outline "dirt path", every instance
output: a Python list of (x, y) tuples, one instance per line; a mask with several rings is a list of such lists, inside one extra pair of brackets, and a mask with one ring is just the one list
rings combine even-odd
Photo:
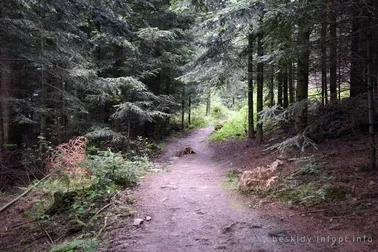
[[(219, 165), (212, 160), (213, 151), (206, 141), (213, 129), (209, 127), (191, 132), (181, 139), (173, 141), (167, 144), (167, 150), (159, 162), (171, 162), (172, 166), (167, 171), (147, 176), (142, 182), (136, 193), (138, 216), (142, 218), (151, 216), (152, 220), (144, 222), (141, 227), (135, 228), (130, 231), (120, 230), (107, 238), (111, 241), (106, 251), (137, 251), (160, 252), (173, 252), (186, 251), (190, 252), (235, 251), (326, 251), (313, 244), (297, 244), (297, 245), (274, 242), (268, 233), (279, 228), (280, 224), (261, 218), (259, 212), (248, 207), (247, 203), (242, 201), (243, 197), (239, 197), (221, 187), (224, 177), (225, 169), (220, 169)], [(186, 155), (178, 159), (173, 158), (174, 152), (190, 145), (198, 153), (193, 155)]]

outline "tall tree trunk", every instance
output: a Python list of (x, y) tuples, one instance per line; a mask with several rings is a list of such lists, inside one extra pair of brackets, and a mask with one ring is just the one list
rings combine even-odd
[(181, 115), (181, 129), (184, 130), (185, 128), (185, 86), (183, 86), (182, 93)]
[[(370, 145), (370, 169), (375, 170), (376, 168), (376, 149), (375, 126), (375, 118), (376, 114), (374, 100), (373, 80), (372, 75), (372, 38), (371, 33), (370, 33), (367, 38), (367, 56), (366, 54), (367, 62), (367, 76), (368, 92), (368, 96), (369, 118), (369, 123)], [(370, 26), (371, 22), (369, 22)]]
[(274, 69), (272, 65), (270, 68), (270, 72), (269, 89), (269, 106), (271, 107), (275, 105), (274, 100)]
[(248, 136), (249, 138), (253, 138), (255, 137), (254, 124), (254, 110), (253, 89), (253, 46), (254, 38), (253, 34), (249, 34), (248, 39)]
[(206, 116), (209, 116), (210, 115), (211, 105), (211, 89), (209, 88), (207, 95), (206, 110)]
[[(264, 65), (260, 58), (259, 57), (259, 61), (257, 65), (257, 121), (261, 120), (260, 119), (259, 112), (263, 111), (263, 94), (264, 72)], [(258, 32), (257, 45), (258, 56), (261, 57), (264, 55), (262, 40), (263, 38), (263, 34), (261, 30)], [(261, 123), (257, 123), (256, 132), (256, 139), (258, 143), (262, 143), (263, 141), (263, 124)], [(260, 22), (261, 23), (262, 21), (262, 16)]]
[(66, 125), (65, 106), (65, 95), (66, 85), (63, 79), (62, 78), (61, 83), (60, 107), (59, 124), (59, 143), (61, 143), (65, 140), (64, 138), (64, 134)]
[[(341, 100), (341, 83), (342, 79), (341, 70), (341, 56), (339, 56), (338, 65), (338, 99)], [(339, 55), (341, 54), (340, 52)]]
[(355, 97), (361, 94), (366, 93), (367, 90), (365, 76), (365, 67), (364, 60), (366, 53), (366, 45), (364, 45), (363, 40), (364, 35), (363, 34), (364, 25), (367, 24), (363, 20), (363, 18), (359, 10), (355, 10), (354, 15), (352, 22), (352, 27), (351, 58), (350, 83), (350, 96)]
[[(308, 89), (309, 67), (309, 42), (310, 32), (309, 25), (306, 19), (302, 19), (299, 23), (298, 28), (298, 42), (302, 47), (300, 50), (298, 60), (298, 72), (297, 91), (297, 95), (296, 99), (298, 103), (299, 102), (308, 99)], [(295, 117), (295, 126), (297, 131), (303, 131), (307, 125), (307, 105), (305, 105), (299, 113)]]
[(332, 11), (332, 5), (329, 12), (330, 14), (330, 100), (333, 101), (337, 100), (337, 20), (336, 13), (333, 9)]
[(283, 107), (286, 108), (287, 108), (289, 103), (288, 90), (288, 74), (287, 67), (285, 64), (283, 67)]
[(328, 94), (327, 75), (327, 43), (326, 45), (327, 37), (327, 23), (323, 22), (321, 26), (321, 66), (322, 78), (321, 76), (322, 82), (322, 104), (324, 105), (328, 103)]
[(3, 150), (4, 140), (4, 130), (3, 125), (2, 108), (2, 98), (0, 95), (0, 154)]
[(293, 63), (291, 59), (289, 61), (289, 85), (288, 83), (289, 87), (288, 86), (289, 90), (289, 103), (294, 103), (295, 99), (294, 88), (294, 84), (293, 67)]
[(278, 105), (283, 106), (283, 79), (282, 68), (280, 68), (277, 78), (278, 80), (278, 92), (277, 97), (278, 95), (277, 103)]
[(188, 125), (191, 125), (191, 98), (189, 95), (188, 102)]
[(0, 99), (2, 111), (2, 140), (3, 144), (1, 147), (5, 144), (9, 143), (10, 132), (11, 122), (12, 124), (11, 115), (11, 105), (9, 100), (10, 96), (11, 82), (11, 67), (8, 53), (4, 50), (0, 50), (0, 68), (1, 72), (0, 87)]

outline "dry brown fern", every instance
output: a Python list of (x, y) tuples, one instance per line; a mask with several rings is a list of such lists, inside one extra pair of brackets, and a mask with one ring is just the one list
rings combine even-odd
[(50, 156), (45, 159), (46, 167), (49, 172), (55, 172), (66, 175), (72, 178), (78, 179), (87, 178), (90, 174), (88, 167), (84, 164), (87, 164), (86, 147), (88, 140), (86, 137), (81, 136), (70, 140), (68, 143), (64, 143), (57, 146), (55, 150)]

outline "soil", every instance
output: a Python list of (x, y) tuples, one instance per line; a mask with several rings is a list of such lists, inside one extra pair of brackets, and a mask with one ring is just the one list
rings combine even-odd
[[(373, 209), (359, 216), (353, 212), (343, 216), (337, 215), (338, 209), (332, 210), (332, 205), (323, 205), (324, 209), (320, 208), (307, 209), (299, 207), (291, 207), (278, 202), (240, 194), (237, 190), (227, 189), (224, 185), (227, 170), (236, 168), (247, 169), (271, 163), (281, 154), (276, 152), (264, 153), (262, 146), (256, 144), (253, 140), (232, 142), (223, 144), (210, 144), (206, 141), (214, 128), (209, 127), (189, 132), (184, 137), (167, 142), (165, 153), (156, 160), (157, 164), (166, 168), (158, 174), (151, 174), (145, 177), (135, 192), (137, 218), (146, 219), (141, 225), (133, 226), (133, 220), (123, 227), (105, 232), (104, 239), (110, 242), (100, 251), (126, 251), (171, 252), (244, 251), (378, 251), (377, 234), (377, 211)], [(196, 154), (175, 157), (176, 153), (187, 147), (192, 147)], [(288, 170), (291, 165), (288, 161), (285, 166)], [(378, 208), (376, 202), (372, 206)], [(328, 147), (334, 145), (328, 143)], [(321, 151), (329, 151), (325, 148)]]

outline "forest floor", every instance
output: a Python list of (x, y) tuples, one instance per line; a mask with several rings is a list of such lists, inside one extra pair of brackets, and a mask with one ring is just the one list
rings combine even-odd
[[(344, 252), (361, 251), (378, 252), (378, 181), (377, 172), (367, 172), (365, 168), (368, 160), (368, 143), (367, 136), (329, 140), (319, 144), (317, 150), (308, 149), (305, 153), (290, 151), (285, 154), (275, 151), (264, 151), (265, 146), (257, 144), (255, 140), (242, 140), (223, 143), (208, 143), (208, 138), (213, 131), (213, 126), (186, 132), (182, 137), (174, 138), (167, 141), (164, 153), (155, 159), (156, 168), (154, 173), (147, 174), (135, 189), (126, 189), (119, 192), (112, 199), (110, 207), (101, 212), (97, 230), (91, 237), (101, 237), (102, 245), (99, 251), (191, 252), (232, 251), (238, 252), (287, 251), (335, 251)], [(304, 165), (292, 160), (305, 159), (317, 161), (306, 167), (305, 171), (311, 174), (305, 177), (333, 188), (341, 187), (349, 189), (343, 200), (312, 200), (311, 187), (300, 187), (308, 190), (299, 204), (282, 203), (282, 199), (262, 195), (242, 194), (229, 176), (231, 170), (252, 170), (260, 166), (266, 166), (278, 159), (283, 160), (282, 173), (290, 174)], [(28, 217), (25, 212), (33, 204), (33, 194), (29, 194), (2, 213), (0, 220), (0, 251), (48, 251), (51, 246), (51, 237), (47, 234), (65, 230), (59, 226), (47, 231), (39, 226), (39, 222)], [(277, 134), (265, 137), (266, 143), (272, 143), (273, 137), (277, 143), (285, 138), (286, 134)], [(197, 153), (178, 157), (176, 153), (189, 146)], [(10, 193), (1, 193), (0, 202), (2, 206), (15, 196)], [(56, 241), (69, 240), (73, 237), (61, 236)], [(135, 219), (144, 219), (143, 223), (134, 226)]]
[[(238, 141), (226, 143), (210, 144), (206, 141), (213, 130), (212, 126), (187, 132), (183, 137), (168, 141), (165, 153), (155, 161), (161, 167), (167, 167), (159, 173), (146, 175), (134, 193), (136, 213), (136, 218), (145, 219), (142, 224), (134, 226), (132, 219), (116, 228), (107, 230), (103, 238), (109, 242), (101, 251), (122, 251), (173, 252), (186, 251), (190, 252), (227, 251), (362, 251), (378, 251), (377, 235), (378, 227), (377, 217), (378, 201), (370, 201), (361, 213), (345, 207), (356, 204), (345, 201), (341, 205), (325, 203), (313, 208), (296, 207), (267, 199), (261, 199), (252, 195), (243, 195), (236, 190), (225, 186), (227, 171), (237, 168), (244, 170), (272, 163), (281, 154), (276, 152), (264, 153), (263, 146), (257, 144), (252, 140)], [(361, 145), (356, 144), (357, 152), (350, 145), (342, 152), (338, 144), (344, 144), (336, 141), (326, 143), (316, 155), (322, 155), (329, 161), (339, 165), (332, 168), (353, 165), (361, 161)], [(351, 186), (359, 186), (370, 179), (371, 175), (356, 174), (353, 166), (353, 177), (347, 171), (345, 176), (339, 176)], [(197, 154), (176, 157), (176, 152), (190, 146)], [(289, 168), (292, 164), (288, 161), (284, 165), (283, 169)], [(350, 200), (358, 201), (354, 197)]]

